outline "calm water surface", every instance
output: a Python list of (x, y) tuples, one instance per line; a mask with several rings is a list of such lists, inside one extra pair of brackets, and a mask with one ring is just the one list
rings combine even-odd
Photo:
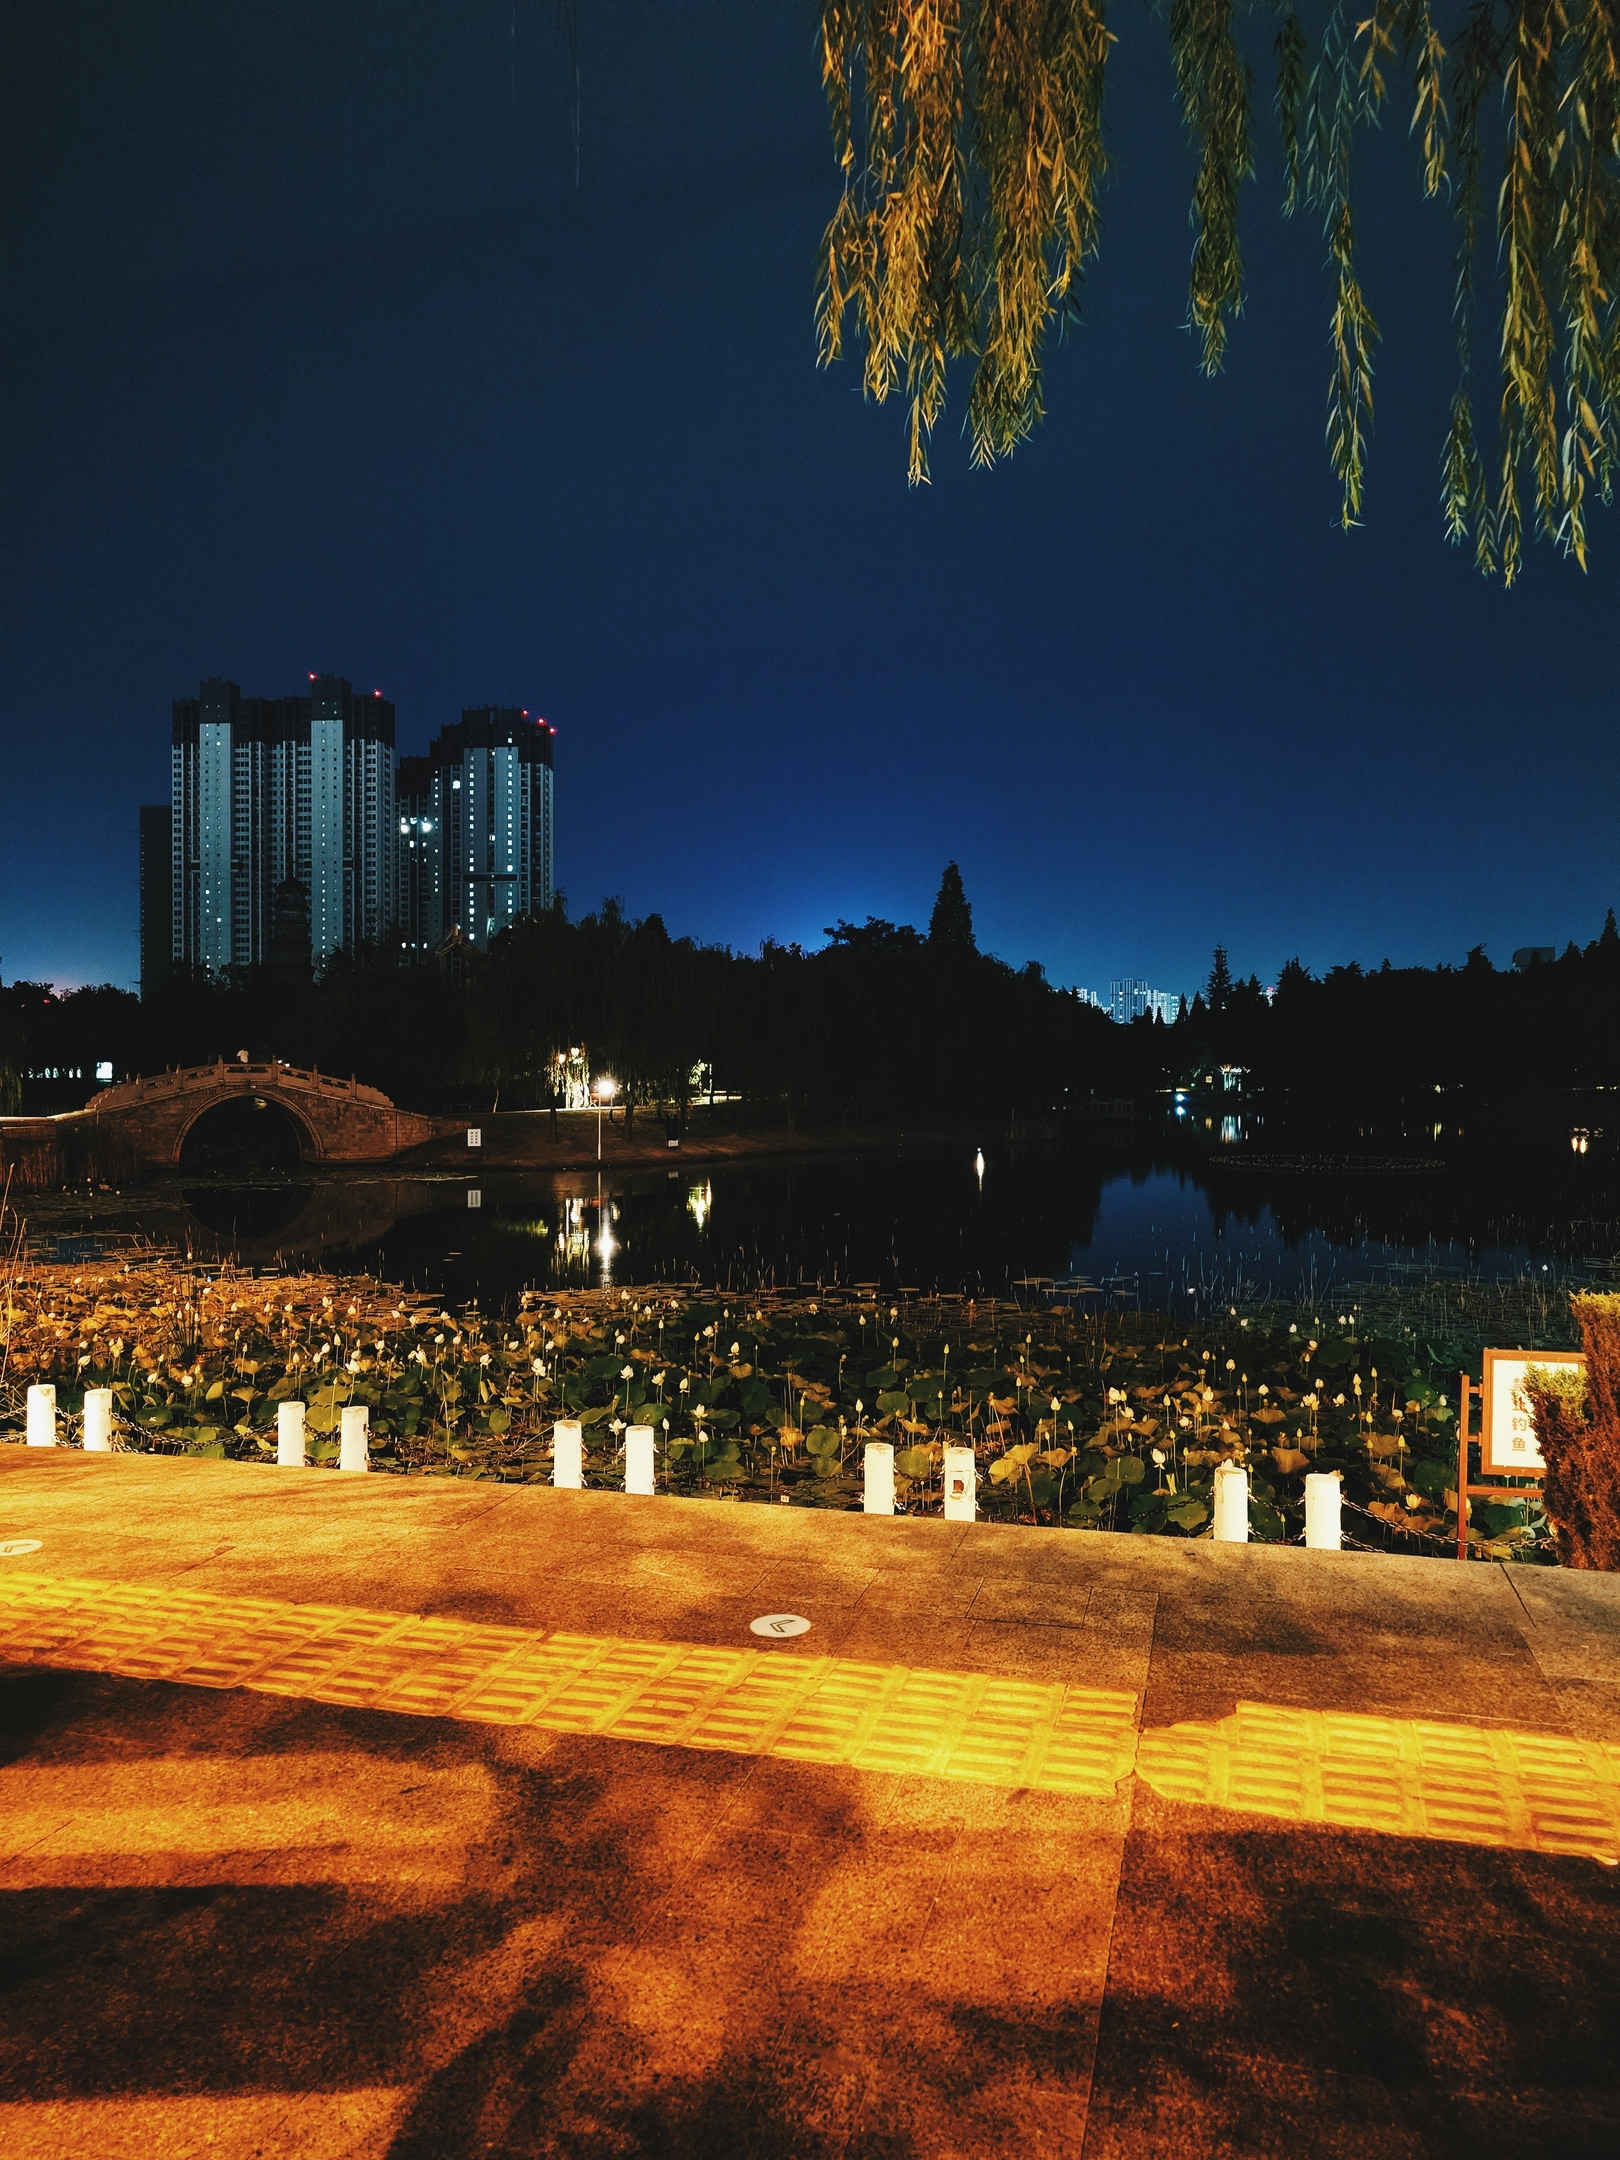
[(1184, 1312), (1265, 1296), (1331, 1300), (1334, 1288), (1419, 1274), (1603, 1279), (1620, 1245), (1620, 1152), (1598, 1132), (1560, 1128), (1420, 1152), (1357, 1135), (1357, 1151), (1286, 1151), (1277, 1138), (1190, 1149), (1179, 1137), (1088, 1147), (987, 1145), (976, 1155), (965, 1148), (618, 1172), (397, 1176), (359, 1172), (230, 1183), (175, 1180), (96, 1206), (93, 1218), (74, 1217), (60, 1200), (35, 1226), (36, 1236), (137, 1233), (210, 1257), (232, 1254), (248, 1265), (360, 1266), (423, 1288), (497, 1304), (528, 1284), (581, 1286), (695, 1278), (725, 1285), (829, 1281), (998, 1295), (1046, 1279), (1084, 1300)]

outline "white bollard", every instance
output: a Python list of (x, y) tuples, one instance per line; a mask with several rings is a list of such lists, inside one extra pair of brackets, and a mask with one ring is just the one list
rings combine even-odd
[(1213, 1536), (1217, 1542), (1247, 1542), (1249, 1537), (1248, 1501), (1249, 1497), (1248, 1473), (1244, 1466), (1228, 1461), (1217, 1465), (1214, 1478), (1214, 1513)]
[(650, 1426), (634, 1425), (627, 1429), (625, 1437), (625, 1493), (650, 1496), (655, 1493), (654, 1433)]
[(965, 1445), (946, 1445), (943, 1452), (944, 1504), (944, 1519), (958, 1521), (973, 1521), (976, 1515), (976, 1464), (973, 1448)]
[(864, 1452), (864, 1490), (863, 1509), (865, 1513), (892, 1516), (894, 1512), (894, 1452), (892, 1444), (880, 1442), (867, 1442)]
[(279, 1467), (304, 1467), (306, 1463), (306, 1405), (300, 1398), (282, 1400), (277, 1407), (277, 1463)]
[(340, 1439), (339, 1470), (343, 1472), (367, 1472), (369, 1468), (369, 1407), (362, 1404), (343, 1407), (340, 1414)]
[(111, 1388), (86, 1389), (83, 1405), (83, 1448), (90, 1452), (110, 1452), (112, 1448), (112, 1431), (111, 1422), (113, 1397)]
[(1342, 1546), (1341, 1512), (1342, 1478), (1340, 1473), (1309, 1473), (1305, 1479), (1305, 1545), (1311, 1549), (1338, 1551)]
[(556, 1488), (577, 1490), (583, 1488), (583, 1429), (578, 1421), (560, 1420), (553, 1427), (553, 1484)]
[(28, 1446), (54, 1447), (57, 1443), (56, 1418), (56, 1390), (54, 1384), (33, 1384), (28, 1387), (26, 1414), (26, 1442)]

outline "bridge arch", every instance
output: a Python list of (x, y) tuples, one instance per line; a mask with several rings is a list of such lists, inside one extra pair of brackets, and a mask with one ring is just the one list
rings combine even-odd
[(47, 1122), (48, 1129), (80, 1123), (132, 1152), (137, 1161), (152, 1168), (182, 1167), (182, 1153), (206, 1114), (231, 1101), (241, 1106), (235, 1115), (249, 1121), (267, 1111), (290, 1119), (297, 1138), (298, 1163), (384, 1161), (437, 1136), (446, 1120), (398, 1108), (385, 1093), (358, 1081), (294, 1067), (275, 1059), (243, 1062), (219, 1059), (211, 1066), (176, 1069), (107, 1087), (83, 1111), (62, 1113)]
[(181, 1168), (231, 1167), (236, 1162), (270, 1168), (291, 1168), (323, 1161), (326, 1155), (319, 1134), (301, 1107), (272, 1085), (252, 1090), (232, 1089), (198, 1102), (179, 1126), (173, 1142), (173, 1161)]

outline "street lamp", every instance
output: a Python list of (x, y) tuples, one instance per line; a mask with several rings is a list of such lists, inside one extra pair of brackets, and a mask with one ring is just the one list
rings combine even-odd
[(604, 1075), (594, 1082), (592, 1091), (596, 1100), (598, 1119), (598, 1143), (597, 1156), (600, 1164), (603, 1155), (602, 1124), (604, 1108), (610, 1104), (617, 1092), (618, 1082)]

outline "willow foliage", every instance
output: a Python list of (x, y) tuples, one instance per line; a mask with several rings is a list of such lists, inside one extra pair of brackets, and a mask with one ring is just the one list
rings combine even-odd
[[(1336, 0), (1314, 9), (1272, 0), (1274, 111), (1281, 144), (1285, 210), (1321, 220), (1331, 286), (1327, 445), (1346, 527), (1362, 512), (1378, 327), (1362, 287), (1351, 188), (1355, 134), (1404, 109), (1425, 195), (1446, 201), (1456, 222), (1455, 297), (1458, 375), (1441, 462), (1444, 530), (1508, 584), (1520, 573), (1527, 524), (1585, 565), (1589, 496), (1612, 497), (1620, 392), (1620, 0), (1475, 0), (1437, 13), (1432, 0)], [(910, 479), (926, 479), (929, 435), (944, 411), (949, 361), (974, 362), (968, 427), (977, 464), (1008, 454), (1042, 415), (1042, 344), (1076, 309), (1085, 267), (1099, 246), (1099, 192), (1107, 167), (1101, 119), (1110, 32), (1103, 0), (822, 0), (823, 65), (844, 189), (824, 236), (817, 322), (822, 362), (841, 358), (852, 313), (870, 396), (908, 400)], [(1196, 152), (1189, 313), (1206, 373), (1218, 372), (1244, 293), (1238, 205), (1254, 169), (1254, 77), (1245, 54), (1236, 0), (1167, 0), (1175, 90)], [(1472, 362), (1481, 287), (1499, 301), (1500, 396), (1494, 481), (1478, 444)], [(1493, 163), (1496, 272), (1476, 275), (1491, 236)]]

